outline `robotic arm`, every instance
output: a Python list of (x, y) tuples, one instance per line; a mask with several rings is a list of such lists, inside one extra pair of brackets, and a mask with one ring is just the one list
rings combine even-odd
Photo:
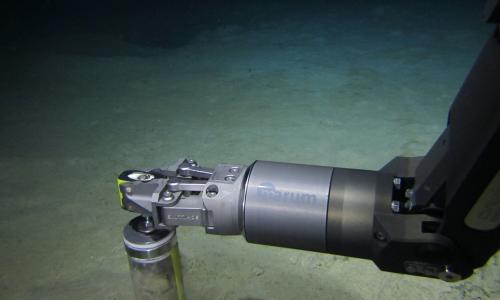
[[(500, 129), (500, 32), (498, 27), (486, 44), (450, 109), (447, 127), (425, 157), (396, 157), (378, 171), (359, 170), (263, 161), (257, 161), (248, 166), (236, 164), (221, 164), (212, 169), (201, 167), (194, 160), (182, 159), (173, 165), (154, 169), (125, 171), (118, 178), (121, 208), (146, 216), (145, 226), (155, 230), (162, 230), (178, 226), (203, 226), (208, 234), (238, 235), (243, 233), (248, 242), (343, 255), (373, 260), (381, 270), (442, 279), (446, 281), (455, 281), (469, 277), (475, 268), (481, 267), (499, 249), (500, 243)], [(500, 21), (498, 1), (493, 1), (494, 5), (487, 6), (487, 20), (496, 23)]]

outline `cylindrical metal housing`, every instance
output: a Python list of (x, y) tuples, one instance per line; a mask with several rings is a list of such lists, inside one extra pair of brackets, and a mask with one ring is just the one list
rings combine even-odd
[(260, 161), (256, 161), (249, 171), (244, 199), (244, 233), (248, 242), (337, 254), (371, 259), (373, 249), (372, 245), (374, 238), (373, 226), (376, 203), (390, 203), (392, 195), (392, 175), (374, 171), (360, 170)]
[(328, 203), (330, 184), (333, 168), (328, 167), (261, 161), (256, 161), (252, 167), (247, 179), (244, 203), (244, 233), (248, 242), (323, 252), (326, 252), (326, 234)]
[(330, 192), (327, 225), (327, 251), (331, 253), (362, 258), (371, 258), (373, 249), (372, 244), (374, 237), (373, 227), (375, 206), (379, 198), (390, 204), (392, 189), (392, 176), (375, 171), (335, 168), (332, 177), (332, 182)]
[(135, 299), (146, 300), (166, 299), (175, 300), (180, 300), (184, 299), (184, 294), (179, 252), (175, 228), (171, 230), (156, 230), (149, 232), (143, 232), (143, 223), (145, 220), (141, 215), (130, 221), (124, 228), (123, 235), (125, 248), (128, 255), (129, 264)]

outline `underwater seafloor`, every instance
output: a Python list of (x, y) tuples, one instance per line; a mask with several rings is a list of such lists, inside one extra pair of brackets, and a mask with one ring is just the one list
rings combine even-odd
[[(378, 169), (396, 155), (424, 155), (444, 127), (449, 106), (477, 55), (494, 27), (481, 22), (481, 5), (473, 1), (465, 2), (458, 8), (451, 1), (428, 3), (418, 1), (405, 3), (331, 5), (287, 8), (282, 4), (267, 4), (266, 9), (251, 5), (234, 13), (229, 21), (219, 20), (173, 47), (139, 44), (140, 34), (126, 38), (104, 32), (69, 31), (54, 35), (38, 35), (2, 46), (1, 74), (0, 177), (0, 235), (2, 243), (0, 250), (0, 299), (133, 299), (121, 234), (122, 227), (134, 215), (119, 209), (115, 178), (122, 170), (160, 166), (183, 157), (194, 158), (207, 167), (223, 162), (249, 164), (257, 159), (357, 168)], [(178, 231), (187, 298), (196, 299), (500, 299), (500, 271), (498, 254), (468, 280), (450, 284), (442, 281), (380, 272), (371, 261), (245, 243), (244, 238), (207, 235), (202, 228), (180, 227)], [(238, 15), (255, 14), (255, 18), (239, 22)]]

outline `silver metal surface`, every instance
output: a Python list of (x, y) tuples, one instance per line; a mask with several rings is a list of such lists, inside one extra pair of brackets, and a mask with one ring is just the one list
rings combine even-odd
[(207, 183), (205, 193), (202, 193), (203, 203), (207, 211), (207, 222), (206, 231), (207, 233), (227, 235), (232, 234), (241, 234), (243, 226), (243, 193), (244, 175), (247, 169), (247, 166), (237, 165), (221, 164), (216, 167), (213, 174)]
[(173, 192), (184, 191), (202, 191), (206, 183), (206, 181), (202, 180), (190, 180), (186, 179), (170, 178), (169, 182), (167, 183), (167, 187), (169, 191)]
[(201, 167), (198, 166), (196, 162), (188, 160), (185, 160), (184, 162), (180, 164), (177, 170), (177, 171), (180, 176), (189, 177), (208, 178), (213, 174), (213, 170), (209, 168)]
[(139, 181), (146, 182), (154, 179), (155, 177), (154, 175), (144, 172), (136, 171), (138, 172), (134, 172), (128, 175), (129, 178), (134, 181)]
[(205, 208), (203, 204), (203, 201), (199, 195), (194, 196), (182, 197), (176, 202), (174, 206), (167, 206), (161, 207), (160, 214), (163, 226), (206, 226), (207, 222), (207, 213)]
[[(245, 172), (247, 168), (241, 165), (233, 165), (223, 164), (217, 166), (212, 172), (208, 180), (204, 179), (188, 179), (180, 177), (169, 177), (168, 182), (166, 185), (168, 190), (163, 193), (170, 193), (168, 198), (160, 198), (150, 197), (154, 209), (151, 209), (156, 224), (156, 228), (181, 225), (188, 226), (204, 226), (207, 233), (220, 234), (224, 235), (231, 234), (241, 234), (242, 230), (243, 216), (242, 210), (243, 194), (243, 185)], [(186, 160), (182, 160), (180, 164), (189, 164)]]
[[(152, 170), (160, 177), (146, 182), (134, 182), (126, 183), (125, 195), (128, 202), (142, 208), (140, 213), (152, 215), (155, 225), (155, 229), (163, 229), (169, 226), (187, 225), (194, 226), (204, 226), (207, 233), (220, 234), (241, 234), (243, 225), (243, 185), (247, 167), (242, 165), (221, 164), (214, 169), (200, 167), (194, 160), (182, 159), (175, 164), (164, 168)], [(138, 171), (136, 173), (141, 175), (147, 173)]]
[(125, 189), (125, 193), (127, 198), (146, 211), (152, 212), (152, 203), (159, 200), (163, 190), (167, 182), (167, 179), (158, 178), (147, 182), (136, 181), (124, 183)]
[(256, 161), (248, 176), (244, 206), (244, 230), (247, 241), (257, 243), (316, 251), (326, 251), (326, 225), (330, 184), (333, 168), (329, 167), (303, 165), (262, 161)]

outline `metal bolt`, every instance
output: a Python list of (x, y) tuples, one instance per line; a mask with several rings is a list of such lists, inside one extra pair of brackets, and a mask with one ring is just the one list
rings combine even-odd
[(140, 181), (146, 182), (151, 180), (155, 177), (154, 176), (150, 174), (145, 173), (140, 175), (136, 178)]
[(384, 241), (386, 240), (385, 236), (382, 232), (378, 231), (375, 234), (375, 238), (380, 241)]
[(393, 179), (393, 183), (395, 187), (395, 188), (399, 190), (401, 188), (401, 184), (402, 182), (401, 178), (397, 177), (396, 177), (394, 178)]
[(145, 229), (150, 230), (148, 229), (153, 229), (154, 227), (153, 218), (151, 216), (147, 216), (145, 219), (144, 226)]
[(194, 167), (198, 166), (198, 164), (195, 160), (191, 159), (189, 159), (187, 160), (188, 164), (192, 167)]
[(404, 207), (409, 211), (411, 211), (413, 209), (414, 205), (414, 201), (410, 200), (409, 200), (404, 203)]
[(137, 228), (138, 231), (144, 233), (152, 233), (150, 232), (154, 231), (154, 227), (153, 218), (150, 216), (146, 216), (145, 218), (144, 216), (144, 221), (140, 223), (137, 224), (138, 227)]
[(232, 174), (237, 174), (240, 170), (240, 168), (238, 167), (233, 167), (229, 169), (229, 172)]
[(394, 213), (399, 213), (400, 211), (400, 202), (398, 201), (392, 201), (391, 204), (391, 208)]
[(409, 211), (410, 211), (414, 208), (415, 204), (415, 197), (413, 189), (406, 189), (405, 192), (405, 197), (408, 198), (408, 201), (405, 202), (405, 208)]
[(461, 275), (456, 273), (452, 271), (454, 269), (450, 266), (445, 264), (443, 272), (438, 273), (438, 277), (442, 280), (449, 282), (455, 282), (461, 279), (462, 278)]
[(172, 192), (168, 191), (165, 191), (163, 194), (163, 200), (165, 201), (169, 201), (173, 200), (174, 196)]
[(235, 181), (236, 179), (237, 178), (233, 175), (229, 175), (225, 177), (224, 180), (227, 181)]
[(406, 189), (405, 192), (405, 197), (409, 199), (412, 199), (414, 195), (414, 191), (411, 189)]
[(132, 193), (132, 188), (130, 187), (126, 187), (125, 191), (127, 192), (125, 193), (130, 193), (128, 194)]

